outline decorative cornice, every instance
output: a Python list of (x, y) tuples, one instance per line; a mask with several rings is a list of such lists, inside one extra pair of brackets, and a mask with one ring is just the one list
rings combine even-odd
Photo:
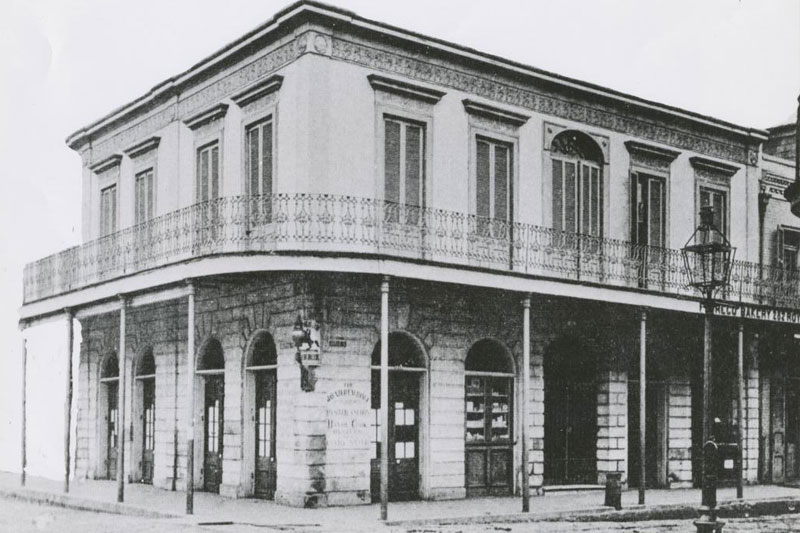
[(374, 74), (371, 74), (366, 77), (374, 90), (379, 90), (422, 101), (431, 104), (436, 104), (446, 94), (445, 92), (398, 80)]
[(183, 121), (189, 128), (193, 130), (220, 118), (224, 117), (228, 109), (228, 104), (220, 103)]
[(689, 158), (691, 165), (696, 169), (711, 173), (718, 174), (728, 177), (733, 176), (741, 168), (731, 165), (697, 156)]
[(675, 151), (652, 145), (643, 143), (636, 141), (630, 140), (624, 142), (625, 145), (629, 153), (639, 155), (650, 158), (655, 158), (662, 159), (670, 163), (676, 159), (680, 153), (679, 151)]
[(231, 97), (235, 104), (242, 107), (254, 101), (277, 91), (281, 88), (284, 77), (276, 74), (236, 94)]
[(792, 179), (768, 172), (764, 171), (760, 180), (762, 189), (769, 194), (782, 198), (787, 187), (792, 183)]
[(160, 136), (153, 136), (146, 140), (136, 144), (124, 150), (124, 151), (130, 158), (134, 158), (155, 149), (159, 146), (160, 140)]
[(120, 165), (122, 158), (122, 154), (114, 154), (94, 164), (89, 168), (95, 173), (101, 173), (115, 166)]
[(528, 121), (531, 116), (525, 115), (489, 105), (481, 103), (466, 98), (462, 102), (466, 112), (494, 120), (510, 124), (516, 127), (520, 127)]
[(406, 51), (402, 53), (382, 48), (377, 44), (368, 45), (350, 40), (342, 36), (333, 37), (332, 58), (338, 59), (438, 86), (456, 89), (496, 102), (526, 109), (549, 116), (562, 118), (608, 130), (744, 164), (748, 163), (747, 150), (743, 142), (735, 142), (720, 138), (720, 135), (741, 135), (720, 126), (724, 132), (714, 138), (685, 129), (679, 129), (664, 122), (645, 117), (645, 111), (636, 112), (636, 108), (605, 102), (598, 98), (575, 101), (575, 97), (560, 93), (549, 94), (521, 80), (519, 76), (504, 78), (500, 75), (491, 77), (450, 65), (446, 66), (431, 61), (429, 57), (421, 53), (416, 54)]

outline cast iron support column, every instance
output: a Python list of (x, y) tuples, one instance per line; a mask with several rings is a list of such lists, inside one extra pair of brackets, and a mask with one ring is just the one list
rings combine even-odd
[(744, 418), (743, 413), (745, 402), (745, 392), (743, 355), (744, 345), (744, 334), (743, 323), (739, 321), (738, 330), (738, 357), (737, 368), (738, 390), (737, 415), (738, 423), (737, 439), (738, 449), (737, 488), (737, 499), (743, 499), (743, 481), (744, 459), (745, 457), (743, 448)]
[(724, 523), (717, 521), (716, 514), (717, 468), (718, 447), (711, 432), (711, 423), (710, 406), (712, 382), (712, 319), (714, 308), (714, 303), (710, 295), (707, 295), (704, 303), (705, 307), (704, 319), (703, 386), (703, 411), (702, 415), (703, 427), (703, 454), (702, 469), (703, 475), (702, 498), (699, 519), (694, 522), (698, 533), (720, 533)]
[(67, 330), (67, 358), (66, 381), (66, 394), (64, 408), (64, 492), (68, 494), (70, 483), (70, 469), (71, 459), (70, 455), (71, 417), (71, 410), (73, 391), (72, 366), (73, 346), (73, 318), (74, 316), (72, 310), (66, 308)]
[(389, 323), (388, 319), (389, 305), (389, 276), (384, 276), (381, 285), (381, 308), (380, 341), (381, 346), (380, 357), (380, 376), (381, 406), (380, 410), (381, 424), (380, 489), (381, 493), (381, 520), (387, 520), (388, 516), (389, 466), (388, 461), (389, 439), (389, 381), (388, 377), (389, 351)]
[(117, 446), (118, 450), (116, 479), (117, 483), (117, 502), (124, 502), (125, 447), (126, 437), (125, 403), (126, 399), (127, 379), (126, 332), (126, 308), (127, 302), (124, 296), (120, 295), (120, 312), (119, 341), (118, 362), (119, 366), (118, 405), (118, 422), (119, 420)]
[(26, 339), (23, 338), (22, 343), (22, 407), (21, 430), (21, 472), (20, 481), (22, 486), (25, 486), (26, 482), (27, 451), (26, 448), (26, 395), (27, 373), (27, 350)]
[(188, 319), (187, 344), (187, 400), (189, 404), (187, 415), (187, 442), (186, 483), (186, 514), (193, 515), (194, 485), (194, 441), (195, 419), (195, 371), (194, 367), (195, 359), (195, 291), (193, 283), (188, 281), (188, 306), (187, 315)]
[(639, 374), (639, 477), (638, 500), (639, 505), (645, 505), (646, 475), (646, 367), (646, 329), (647, 313), (644, 309), (640, 315), (640, 341)]
[(522, 512), (529, 512), (530, 504), (530, 478), (528, 424), (529, 424), (528, 415), (530, 380), (530, 314), (531, 300), (530, 295), (526, 295), (522, 302), (523, 306), (523, 336), (522, 381), (522, 405), (520, 410), (520, 414), (522, 422), (521, 427), (521, 460), (522, 482)]

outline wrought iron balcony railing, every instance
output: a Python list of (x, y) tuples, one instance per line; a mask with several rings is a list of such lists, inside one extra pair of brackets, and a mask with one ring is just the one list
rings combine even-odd
[[(26, 265), (24, 273), (24, 303), (28, 303), (142, 271), (192, 259), (222, 254), (260, 252), (304, 252), (381, 255), (395, 258), (421, 260), (605, 285), (648, 290), (675, 295), (692, 295), (679, 251), (560, 231), (523, 223), (509, 223), (451, 211), (405, 206), (377, 200), (343, 196), (298, 194), (263, 197), (228, 197), (187, 207)], [(796, 273), (737, 260), (732, 270), (731, 285), (723, 299), (800, 309), (799, 280)]]

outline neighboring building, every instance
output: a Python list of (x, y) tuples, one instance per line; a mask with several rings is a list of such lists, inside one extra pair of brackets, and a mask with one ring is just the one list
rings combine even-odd
[[(377, 494), (381, 290), (389, 290), (390, 414), (390, 490), (393, 499), (441, 499), (512, 493), (520, 486), (521, 424), (527, 424), (531, 484), (603, 484), (608, 473), (621, 473), (626, 483), (638, 485), (639, 334), (647, 320), (647, 478), (652, 487), (690, 487), (699, 475), (703, 319), (698, 297), (689, 286), (679, 250), (694, 230), (700, 205), (713, 205), (717, 223), (737, 249), (730, 288), (714, 324), (713, 414), (722, 420), (722, 440), (733, 440), (736, 429), (738, 327), (743, 323), (746, 389), (743, 475), (748, 483), (800, 481), (800, 394), (798, 262), (800, 227), (782, 196), (796, 165), (773, 132), (746, 128), (542, 71), (311, 2), (299, 2), (234, 43), (68, 138), (83, 162), (83, 244), (26, 266), (21, 324), (33, 335), (38, 322), (65, 316), (80, 320), (82, 339), (78, 380), (75, 471), (77, 478), (115, 478), (121, 428), (126, 430), (124, 478), (172, 490), (185, 488), (190, 420), (195, 417), (194, 476), (196, 488), (235, 497), (264, 497), (299, 506), (369, 503)], [(291, 334), (298, 314), (319, 334), (319, 362), (299, 363)], [(531, 295), (531, 367), (522, 369), (523, 299)], [(522, 379), (527, 370), (531, 385), (527, 420), (519, 417)], [(120, 353), (125, 365), (120, 396)]]

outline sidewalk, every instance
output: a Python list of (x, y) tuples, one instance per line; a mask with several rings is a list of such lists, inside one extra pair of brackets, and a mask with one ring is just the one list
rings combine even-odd
[[(202, 492), (195, 492), (194, 516), (185, 515), (185, 493), (165, 491), (141, 484), (125, 484), (125, 503), (116, 504), (116, 482), (103, 480), (73, 481), (69, 495), (63, 495), (61, 482), (28, 476), (26, 488), (19, 487), (19, 474), (0, 472), (0, 497), (18, 499), (87, 510), (163, 518), (200, 524), (209, 522), (332, 529), (346, 525), (348, 530), (374, 531), (380, 528), (378, 504), (353, 507), (333, 507), (317, 509), (303, 509), (277, 505), (272, 502), (249, 499), (234, 500)], [(637, 506), (638, 494), (635, 490), (623, 492), (623, 511), (618, 513), (603, 506), (604, 493), (600, 491), (586, 492), (556, 493), (531, 497), (531, 513), (521, 514), (521, 498), (481, 498), (451, 501), (390, 503), (388, 526), (417, 526), (428, 524), (479, 522), (514, 522), (538, 520), (586, 520), (592, 517), (608, 520), (646, 519), (655, 515), (678, 514), (693, 516), (700, 501), (700, 489), (677, 489), (673, 490), (648, 490), (646, 506)], [(800, 489), (770, 485), (745, 486), (745, 500), (741, 504), (751, 510), (756, 503), (779, 512), (800, 510)], [(718, 491), (720, 507), (735, 505), (735, 488), (723, 488)]]

